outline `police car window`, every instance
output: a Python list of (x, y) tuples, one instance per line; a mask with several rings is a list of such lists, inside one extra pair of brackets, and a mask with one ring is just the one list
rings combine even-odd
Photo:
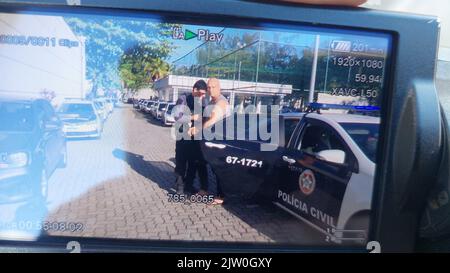
[(379, 136), (378, 132), (379, 132), (379, 124), (371, 124), (349, 123), (341, 123), (341, 125), (355, 142), (362, 151), (371, 161), (376, 162), (376, 157), (377, 145)]
[(329, 150), (339, 150), (346, 151), (345, 145), (342, 142), (333, 131), (326, 127), (319, 125), (308, 124), (303, 133), (299, 149), (300, 151), (305, 152), (309, 154), (314, 155), (322, 151)]
[(285, 143), (287, 144), (289, 141), (295, 129), (299, 122), (299, 120), (297, 119), (286, 119), (284, 123), (285, 128)]

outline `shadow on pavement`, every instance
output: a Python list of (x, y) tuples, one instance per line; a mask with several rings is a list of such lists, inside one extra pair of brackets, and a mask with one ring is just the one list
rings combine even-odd
[[(232, 196), (227, 196), (225, 202), (221, 207), (252, 227), (276, 242), (291, 243), (303, 243), (312, 244), (322, 240), (321, 236), (319, 235), (310, 228), (289, 214), (276, 207), (270, 202), (256, 202), (253, 200), (244, 200), (240, 198)], [(157, 184), (161, 188), (165, 190), (174, 192), (173, 185), (175, 181), (175, 176), (172, 166), (165, 162), (157, 162), (145, 160), (142, 155), (137, 154), (125, 151), (119, 149), (115, 149), (112, 154), (117, 158), (124, 160), (134, 170), (143, 176)], [(216, 193), (216, 180), (213, 173), (209, 169), (210, 193)], [(216, 209), (214, 205), (206, 205), (212, 209)], [(198, 187), (198, 180), (193, 184)]]
[(162, 121), (157, 119), (154, 117), (149, 113), (141, 112), (136, 109), (133, 110), (135, 118), (141, 119), (145, 119), (148, 123), (154, 125), (167, 128), (172, 127), (164, 125)]
[(162, 121), (157, 119), (152, 116), (150, 115), (152, 114), (144, 114), (144, 116), (147, 120), (147, 122), (153, 125), (159, 126), (162, 127), (168, 127), (166, 126), (162, 123)]
[[(136, 179), (136, 175), (129, 174), (125, 177), (120, 177), (107, 181), (91, 189), (74, 199), (69, 200), (47, 215), (45, 208), (34, 205), (26, 206), (18, 209), (16, 220), (25, 220), (34, 218), (38, 221), (46, 220), (50, 222), (67, 222), (82, 223), (83, 231), (74, 233), (70, 232), (53, 230), (39, 234), (44, 238), (49, 235), (112, 238), (175, 240), (244, 242), (274, 242), (288, 244), (317, 245), (323, 238), (307, 226), (288, 214), (271, 206), (250, 206), (238, 198), (229, 197), (223, 206), (196, 204), (191, 205), (168, 203), (165, 193), (159, 192), (138, 181), (128, 183), (132, 179)], [(112, 153), (114, 157), (124, 161), (136, 172), (147, 179), (146, 183), (155, 185), (167, 191), (172, 191), (172, 184), (175, 178), (172, 167), (167, 162), (155, 161), (148, 161), (141, 155), (119, 149), (115, 149)], [(195, 226), (197, 221), (203, 221), (203, 226)], [(189, 235), (193, 233), (198, 234), (193, 240)], [(173, 228), (181, 223), (182, 227)]]
[(126, 162), (131, 168), (142, 176), (154, 182), (162, 189), (169, 191), (174, 191), (173, 187), (176, 177), (172, 166), (166, 162), (162, 161), (148, 161), (141, 155), (119, 149), (115, 149), (113, 152), (113, 156)]

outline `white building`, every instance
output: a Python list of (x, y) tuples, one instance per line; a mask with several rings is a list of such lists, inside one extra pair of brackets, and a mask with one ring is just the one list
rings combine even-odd
[(82, 37), (76, 37), (62, 17), (58, 16), (50, 16), (0, 13), (0, 95), (6, 95), (32, 97), (47, 95), (51, 97), (55, 96), (52, 102), (57, 104), (66, 97), (84, 97), (88, 86), (86, 79), (85, 42)]
[[(228, 80), (219, 79), (223, 96), (224, 95), (228, 98), (230, 105), (235, 106), (244, 107), (248, 104), (252, 104), (258, 107), (262, 104), (264, 105), (275, 104), (273, 101), (280, 100), (285, 96), (292, 93), (292, 85), (273, 84), (269, 83)], [(185, 76), (170, 75), (155, 82), (154, 88), (158, 93), (158, 97), (163, 100), (170, 101), (176, 101), (179, 95), (192, 92), (192, 88), (195, 82), (199, 80), (208, 80), (204, 78)]]

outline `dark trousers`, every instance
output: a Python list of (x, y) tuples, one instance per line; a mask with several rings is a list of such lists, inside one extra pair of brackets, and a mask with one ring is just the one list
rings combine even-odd
[(224, 195), (221, 185), (221, 181), (219, 177), (217, 175), (212, 168), (211, 169), (214, 174), (216, 180), (216, 184), (217, 188), (215, 189), (217, 189), (216, 196), (219, 197), (223, 198), (224, 196)]
[(208, 191), (208, 174), (207, 169), (206, 162), (203, 157), (200, 147), (200, 142), (196, 140), (180, 140), (176, 142), (176, 153), (175, 157), (176, 165), (175, 172), (183, 177), (184, 184), (187, 191), (193, 191), (193, 182), (197, 173), (200, 181), (201, 190)]
[(193, 189), (193, 182), (197, 173), (199, 177), (201, 190), (207, 191), (208, 189), (208, 175), (207, 171), (206, 162), (199, 160), (191, 160), (193, 161), (188, 161), (187, 174), (186, 172), (185, 185), (188, 191)]
[(175, 154), (175, 165), (176, 163), (175, 171), (177, 174), (184, 178), (186, 176), (187, 166), (189, 151), (189, 144), (187, 140), (180, 140), (176, 141)]

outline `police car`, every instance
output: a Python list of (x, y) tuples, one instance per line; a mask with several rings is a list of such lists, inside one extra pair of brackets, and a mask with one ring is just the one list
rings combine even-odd
[(364, 115), (304, 113), (287, 113), (280, 115), (279, 144), (275, 151), (261, 151), (262, 140), (214, 140), (202, 142), (202, 149), (205, 157), (220, 181), (226, 195), (240, 195), (244, 197), (263, 197), (325, 234), (326, 239), (339, 243), (346, 241), (358, 243), (366, 240), (369, 223), (380, 118)]

